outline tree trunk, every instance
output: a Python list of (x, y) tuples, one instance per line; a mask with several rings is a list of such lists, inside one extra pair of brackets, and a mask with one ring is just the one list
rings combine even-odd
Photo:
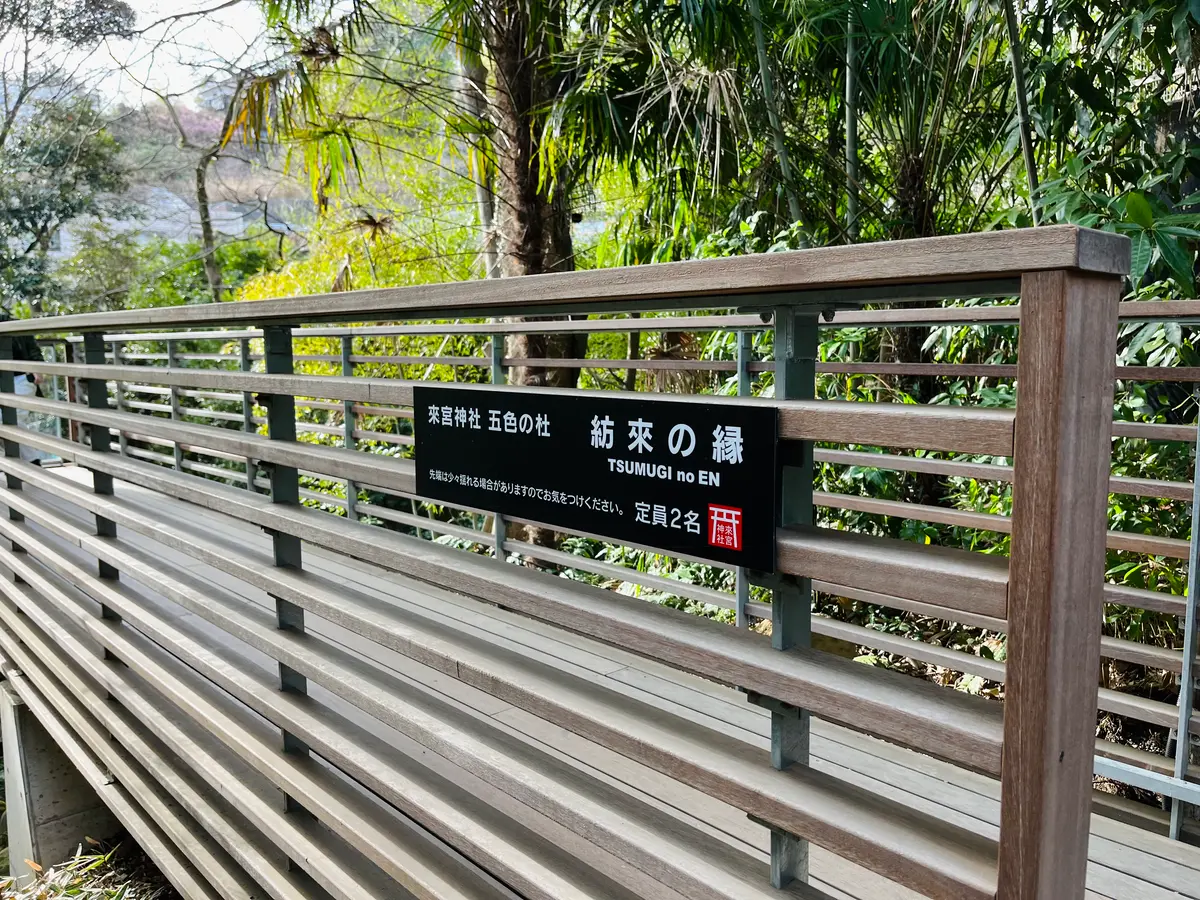
[(200, 227), (204, 270), (214, 302), (221, 302), (223, 293), (222, 272), (216, 253), (215, 233), (212, 225), (207, 184), (207, 171), (215, 155), (207, 152), (201, 159), (196, 168), (195, 177), (196, 198)]
[[(495, 197), (499, 268), (502, 278), (573, 270), (574, 264), (568, 172), (544, 173), (538, 143), (544, 124), (544, 111), (556, 88), (552, 82), (549, 25), (543, 24), (536, 34), (531, 30), (529, 5), (513, 0), (492, 0), (485, 40), (495, 84), (492, 102), (497, 185)], [(532, 333), (510, 335), (506, 342), (506, 356), (527, 359), (574, 358), (586, 355), (587, 335), (549, 335)], [(532, 364), (509, 367), (509, 383), (526, 386), (574, 387), (580, 370)], [(554, 534), (546, 529), (526, 528), (527, 541), (547, 546), (554, 545)]]
[[(898, 238), (930, 237), (936, 234), (936, 199), (931, 192), (924, 160), (918, 155), (902, 158), (898, 173), (896, 198), (901, 228)], [(931, 362), (922, 348), (929, 332), (927, 328), (901, 327), (889, 331), (892, 356), (891, 362), (914, 363)], [(911, 486), (906, 499), (916, 503), (938, 505), (944, 496), (944, 486), (937, 475), (918, 473), (906, 478)], [(893, 382), (896, 389), (906, 392), (918, 403), (928, 403), (936, 393), (937, 381), (931, 376), (896, 376)], [(928, 307), (928, 300), (906, 304), (907, 308)], [(887, 342), (882, 349), (886, 355)]]
[(1032, 130), (1019, 30), (1014, 0), (1004, 0), (1003, 4), (1008, 37), (1011, 62), (1013, 70), (1015, 94), (1021, 143), (1026, 172), (1032, 221), (1035, 226), (1040, 225), (1040, 216), (1037, 204), (1038, 178), (1036, 161), (1033, 144)]
[[(481, 255), (485, 278), (499, 278), (500, 272), (495, 223), (495, 200), (491, 157), (483, 148), (486, 137), (483, 127), (474, 132), (467, 150), (474, 187), (478, 219), (481, 232)], [(464, 47), (459, 48), (458, 60), (460, 71), (462, 105), (466, 113), (476, 122), (481, 124), (488, 121), (487, 97), (487, 73), (478, 49)]]
[[(244, 82), (238, 79), (226, 107), (220, 135), (215, 143), (204, 152), (197, 163), (195, 174), (196, 199), (200, 224), (204, 269), (214, 302), (221, 302), (224, 289), (220, 263), (216, 256), (216, 240), (211, 218), (207, 181), (208, 169), (219, 156), (224, 146), (224, 141), (229, 134)], [(165, 101), (183, 140), (186, 144), (186, 136), (170, 103)]]

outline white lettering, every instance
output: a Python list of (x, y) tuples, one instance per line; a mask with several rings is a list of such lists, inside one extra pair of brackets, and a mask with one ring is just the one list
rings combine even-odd
[(726, 462), (739, 465), (743, 460), (743, 439), (740, 426), (722, 426), (718, 425), (714, 430), (713, 452), (712, 457), (715, 463)]
[(612, 449), (614, 441), (613, 420), (607, 416), (602, 419), (595, 415), (592, 420), (591, 447), (601, 449)]
[(696, 442), (695, 434), (692, 428), (685, 424), (676, 424), (669, 433), (668, 445), (670, 452), (686, 458), (694, 451)]
[(640, 419), (628, 422), (630, 442), (628, 446), (629, 450), (641, 453), (646, 452), (652, 452), (651, 439), (652, 422), (648, 422)]

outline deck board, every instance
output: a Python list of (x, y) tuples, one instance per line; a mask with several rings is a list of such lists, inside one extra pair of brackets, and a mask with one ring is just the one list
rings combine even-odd
[[(503, 648), (521, 653), (561, 671), (590, 679), (622, 695), (654, 705), (744, 741), (764, 746), (769, 742), (769, 718), (734, 689), (671, 668), (617, 648), (323, 549), (305, 546), (305, 568), (383, 600), (400, 610), (412, 608)], [(314, 616), (310, 628), (404, 681), (417, 685), (492, 721), (556, 757), (726, 845), (765, 861), (769, 835), (736, 809), (453, 678)], [(813, 766), (987, 836), (996, 836), (999, 820), (999, 784), (995, 780), (825, 722), (814, 723)], [(1200, 900), (1200, 850), (1111, 818), (1094, 813), (1089, 851), (1088, 887), (1090, 900)], [(268, 548), (271, 539), (255, 527), (119, 482), (116, 492), (162, 514), (173, 524), (207, 538), (217, 534), (253, 548)], [(814, 884), (840, 900), (911, 900), (918, 895), (816, 847), (811, 864)], [(260, 605), (274, 606), (266, 594), (148, 539), (125, 532), (121, 537)], [(87, 483), (87, 474), (67, 466), (61, 475)], [(70, 506), (38, 494), (63, 509)]]

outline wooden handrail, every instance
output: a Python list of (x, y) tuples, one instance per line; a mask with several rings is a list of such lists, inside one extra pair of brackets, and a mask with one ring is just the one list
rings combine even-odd
[[(715, 259), (479, 281), (466, 291), (461, 284), (434, 284), (282, 299), (79, 314), (48, 320), (11, 320), (0, 324), (0, 334), (93, 331), (144, 327), (348, 321), (387, 318), (439, 318), (562, 314), (637, 309), (644, 310), (694, 307), (699, 299), (707, 306), (789, 303), (782, 293), (881, 288), (882, 294), (861, 293), (852, 302), (859, 304), (887, 300), (888, 289), (908, 285), (945, 285), (931, 295), (954, 295), (954, 283), (970, 283), (978, 289), (967, 291), (977, 297), (988, 280), (997, 294), (1012, 293), (1023, 272), (1065, 270), (1119, 275), (1129, 271), (1130, 243), (1122, 236), (1065, 225)], [(836, 306), (832, 299), (811, 298), (816, 308)]]

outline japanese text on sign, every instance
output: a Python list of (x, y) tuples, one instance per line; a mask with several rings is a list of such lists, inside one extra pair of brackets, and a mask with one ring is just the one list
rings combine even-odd
[(774, 569), (776, 416), (773, 407), (576, 394), (569, 396), (518, 391), (415, 387), (417, 492), (447, 503), (488, 510), (556, 527), (767, 571)]

